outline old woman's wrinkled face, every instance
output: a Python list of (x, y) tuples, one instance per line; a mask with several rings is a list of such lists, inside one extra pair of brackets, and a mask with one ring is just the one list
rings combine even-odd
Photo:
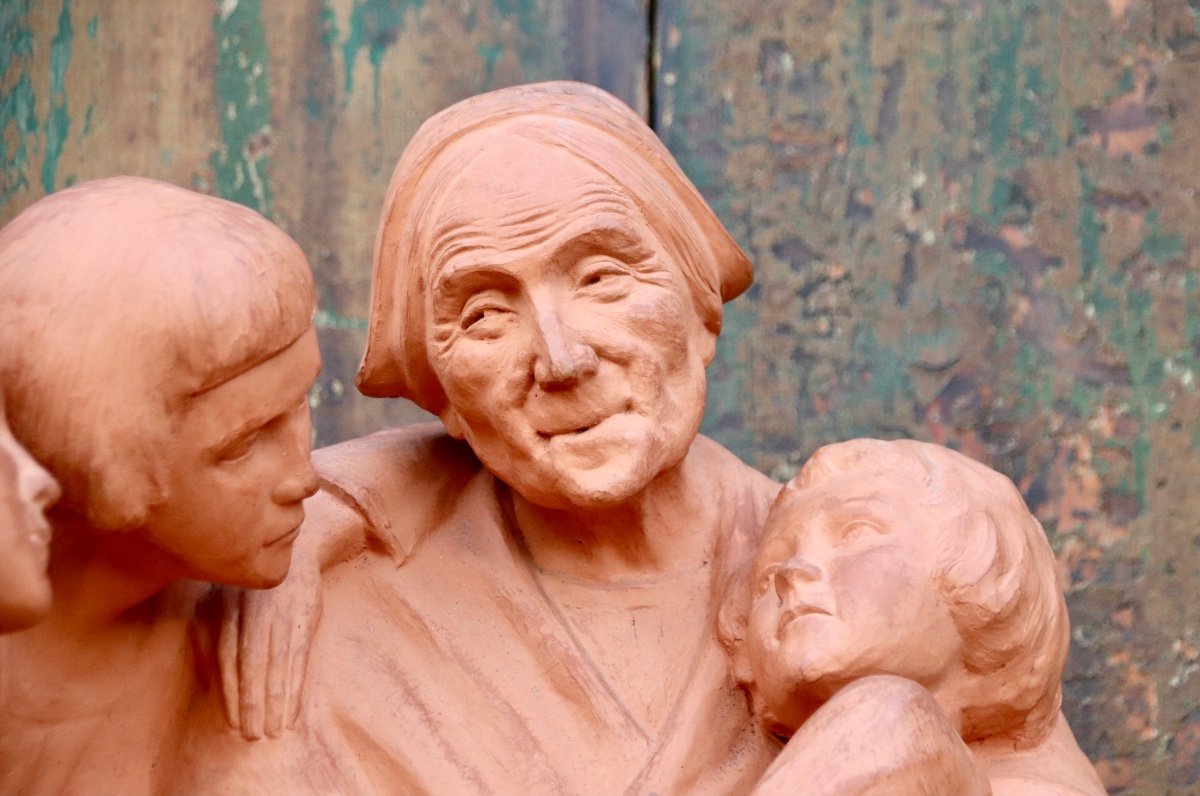
[(427, 340), (431, 362), (450, 404), (441, 416), (451, 432), (466, 439), (484, 464), (531, 502), (553, 508), (614, 506), (639, 494), (658, 474), (682, 461), (698, 429), (705, 401), (705, 367), (714, 355), (715, 335), (704, 326), (681, 272), (639, 208), (609, 176), (560, 149), (514, 136), (478, 142), (462, 155), (461, 172), (446, 189), (430, 247)]

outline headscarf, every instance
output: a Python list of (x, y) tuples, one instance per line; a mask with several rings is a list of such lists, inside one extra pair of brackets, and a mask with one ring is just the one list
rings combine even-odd
[(741, 294), (751, 284), (751, 263), (657, 137), (636, 113), (607, 92), (589, 85), (571, 82), (551, 82), (506, 88), (463, 100), (428, 119), (409, 142), (394, 172), (386, 195), (375, 245), (367, 347), (356, 382), (361, 393), (375, 397), (405, 397), (436, 415), (445, 407), (446, 397), (429, 362), (425, 330), (431, 226), (424, 214), (438, 185), (449, 183), (461, 168), (454, 156), (455, 145), (483, 134), (492, 145), (497, 137), (519, 136), (566, 150), (621, 185), (675, 255), (707, 326), (716, 334), (721, 330), (721, 304)]

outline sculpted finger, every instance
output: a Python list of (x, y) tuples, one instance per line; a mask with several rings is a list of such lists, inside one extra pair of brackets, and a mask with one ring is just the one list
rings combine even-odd
[(222, 619), (219, 635), (218, 650), (218, 662), (220, 673), (222, 696), (227, 721), (233, 730), (240, 730), (238, 641), (240, 632), (240, 590), (225, 588), (221, 589)]
[(287, 620), (278, 620), (270, 623), (268, 664), (265, 672), (266, 680), (264, 727), (267, 737), (277, 738), (281, 735), (287, 708), (286, 701), (286, 691), (290, 628)]
[(269, 632), (253, 621), (252, 611), (247, 603), (251, 596), (243, 591), (242, 613), (243, 617), (239, 635), (239, 651), (240, 669), (239, 692), (242, 735), (251, 740), (260, 739), (264, 733), (264, 711), (265, 673)]
[(289, 709), (287, 720), (289, 727), (294, 726), (299, 718), (307, 669), (307, 663), (312, 640), (320, 610), (319, 604), (312, 621), (296, 620), (292, 627), (291, 646), (289, 665), (288, 693)]

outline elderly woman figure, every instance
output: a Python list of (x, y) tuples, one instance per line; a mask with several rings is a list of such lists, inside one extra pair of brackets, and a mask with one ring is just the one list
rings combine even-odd
[(188, 756), (224, 726), (216, 692), (205, 679), (205, 645), (188, 628), (197, 590), (185, 587), (188, 580), (261, 588), (276, 585), (287, 573), (306, 498), (318, 487), (309, 457), (311, 429), (306, 398), (320, 365), (312, 322), (316, 290), (300, 247), (278, 228), (248, 208), (151, 180), (113, 177), (82, 184), (35, 202), (0, 232), (0, 388), (13, 434), (62, 484), (62, 499), (49, 514), (54, 533), (48, 563), (54, 598), (48, 617), (32, 628), (0, 638), (0, 793), (173, 793)]
[[(778, 486), (698, 433), (724, 302), (744, 291), (751, 278), (750, 264), (656, 137), (630, 109), (598, 89), (571, 82), (516, 87), (468, 99), (428, 120), (410, 142), (393, 176), (377, 238), (370, 337), (358, 385), (367, 395), (407, 397), (440, 417), (442, 424), (388, 431), (321, 451), (314, 461), (326, 482), (306, 525), (332, 567), (324, 573), (322, 616), (310, 651), (302, 728), (256, 750), (257, 759), (236, 771), (224, 760), (213, 771), (265, 785), (293, 778), (332, 792), (682, 792), (694, 784), (729, 793), (749, 786), (773, 756), (777, 743), (756, 730), (714, 634), (714, 585), (757, 533)], [(290, 775), (264, 761), (277, 753)]]
[[(317, 561), (324, 562), (323, 613), (312, 644), (300, 727), (240, 758), (236, 750), (211, 768), (211, 781), (248, 791), (285, 783), (330, 793), (740, 793), (751, 787), (781, 746), (754, 722), (716, 638), (716, 595), (732, 570), (752, 552), (769, 505), (780, 487), (698, 433), (724, 303), (745, 290), (751, 277), (749, 262), (654, 135), (632, 111), (601, 90), (569, 82), (515, 87), (468, 99), (428, 120), (410, 143), (393, 176), (377, 237), (370, 335), (358, 386), (367, 395), (407, 397), (440, 417), (441, 424), (387, 431), (317, 452), (324, 487), (311, 509), (305, 538), (320, 544), (297, 552), (297, 568), (275, 600), (316, 580)], [(254, 736), (264, 724), (261, 700), (242, 699), (241, 729)], [(264, 610), (235, 617), (250, 648)], [(267, 699), (267, 735), (280, 728), (278, 699)], [(276, 666), (267, 691), (277, 697), (287, 670)], [(282, 609), (287, 626), (305, 617)]]

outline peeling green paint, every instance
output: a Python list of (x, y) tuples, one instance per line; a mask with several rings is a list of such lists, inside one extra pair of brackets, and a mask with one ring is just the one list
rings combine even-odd
[(70, 11), (71, 0), (64, 0), (59, 17), (57, 33), (51, 41), (50, 50), (50, 106), (45, 129), (45, 151), (41, 173), (42, 189), (48, 194), (55, 190), (58, 164), (69, 133), (70, 121), (67, 110), (65, 79), (71, 58), (73, 33)]
[(1092, 201), (1093, 191), (1091, 182), (1086, 174), (1081, 172), (1079, 176), (1079, 206), (1076, 230), (1079, 243), (1079, 251), (1081, 274), (1081, 282), (1087, 282), (1100, 261), (1100, 239), (1103, 229)]
[(504, 49), (501, 45), (480, 43), (476, 49), (480, 56), (484, 60), (486, 80), (490, 84), (494, 77), (496, 63), (503, 54)]
[(93, 15), (89, 21), (87, 27), (87, 36), (91, 39), (95, 39), (98, 31), (99, 21), (99, 15)]
[(1007, 150), (1018, 92), (1018, 66), (1024, 33), (1024, 22), (1019, 14), (999, 3), (985, 3), (983, 32), (984, 41), (989, 43), (984, 67), (989, 87), (990, 119), (988, 123), (988, 139), (992, 154), (999, 154)]
[(1178, 234), (1167, 234), (1162, 230), (1160, 222), (1160, 214), (1154, 210), (1147, 214), (1146, 223), (1149, 231), (1143, 241), (1141, 250), (1150, 261), (1157, 265), (1162, 265), (1183, 255), (1184, 249), (1182, 236)]
[(334, 311), (325, 309), (319, 309), (316, 314), (313, 322), (315, 327), (319, 329), (345, 329), (359, 331), (366, 331), (368, 327), (368, 319), (340, 315)]
[(424, 0), (355, 0), (350, 17), (350, 29), (342, 46), (345, 72), (345, 91), (348, 95), (354, 91), (354, 70), (359, 51), (365, 47), (368, 52), (368, 59), (372, 67), (374, 103), (377, 117), (380, 106), (380, 94), (381, 66), (386, 51), (396, 40), (405, 27), (407, 14), (410, 9), (421, 9), (424, 5)]
[(217, 190), (222, 197), (241, 203), (269, 216), (272, 208), (272, 194), (268, 176), (272, 132), (270, 123), (268, 57), (260, 0), (227, 0), (220, 5), (213, 22), (217, 50), (214, 74), (222, 143), (211, 157)]
[(32, 51), (32, 33), (28, 20), (30, 0), (18, 0), (14, 2), (0, 3), (0, 38), (5, 44), (0, 50), (0, 75), (3, 75), (5, 88), (0, 97), (0, 203), (4, 203), (29, 185), (27, 173), (30, 144), (39, 128), (36, 112), (36, 101), (27, 67), (27, 61)]
[(493, 5), (502, 17), (516, 17), (518, 29), (527, 36), (535, 36), (539, 33), (541, 21), (545, 13), (540, 3), (535, 0), (493, 0)]

